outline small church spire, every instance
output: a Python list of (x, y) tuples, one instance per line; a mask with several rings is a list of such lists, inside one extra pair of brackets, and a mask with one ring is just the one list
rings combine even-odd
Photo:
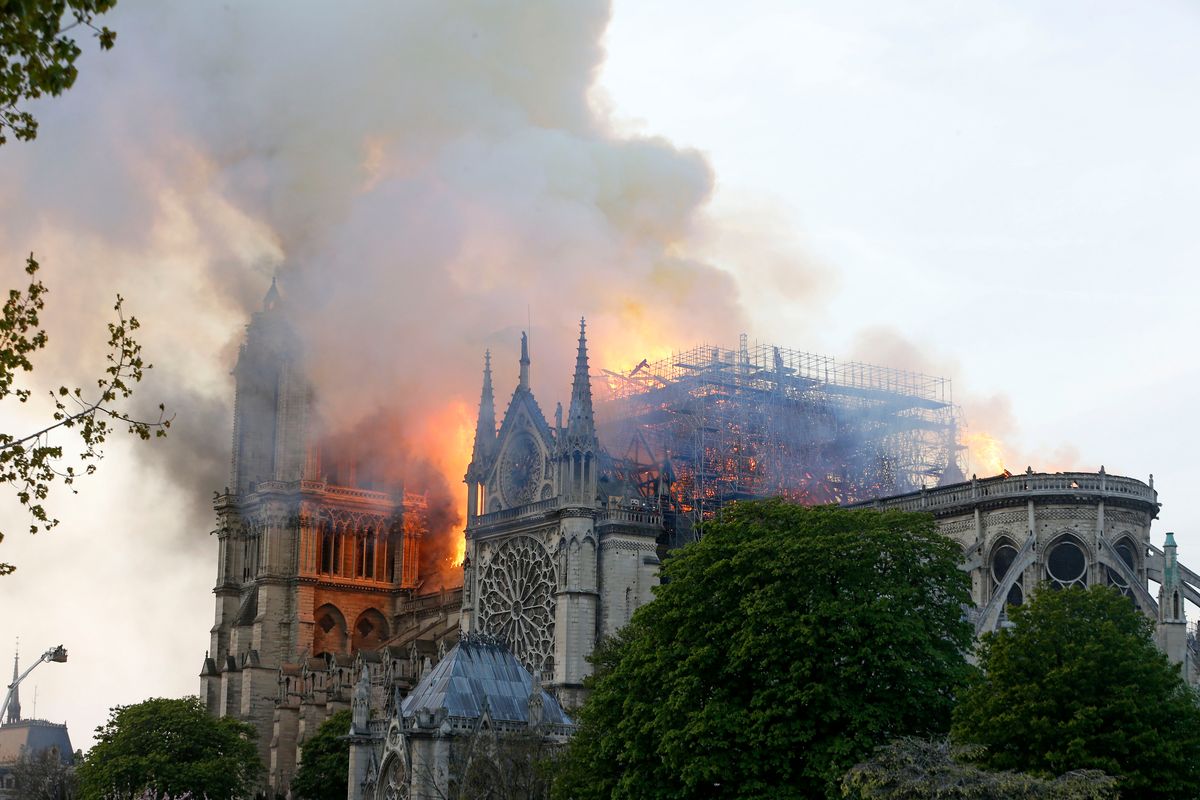
[(593, 407), (589, 373), (586, 336), (586, 321), (581, 317), (577, 356), (567, 426), (567, 440), (578, 441), (594, 438), (595, 433)]
[(1163, 622), (1177, 622), (1183, 620), (1183, 605), (1181, 599), (1181, 593), (1182, 583), (1177, 558), (1177, 547), (1173, 532), (1167, 532), (1163, 550), (1163, 578), (1160, 588), (1160, 611)]
[(19, 698), (19, 686), (16, 685), (19, 674), (19, 644), (18, 648), (14, 655), (12, 694), (6, 711), (6, 722), (9, 724), (21, 721), (21, 708)]
[(279, 305), (280, 299), (280, 294), (277, 287), (277, 277), (273, 275), (271, 285), (264, 298), (262, 306), (264, 311), (269, 311), (273, 310)]
[(519, 384), (519, 389), (529, 390), (529, 369), (530, 361), (528, 352), (527, 333), (522, 331), (521, 342), (520, 375)]
[(485, 354), (485, 361), (481, 393), (472, 459), (472, 463), (477, 465), (482, 463), (490, 454), (496, 439), (496, 424), (494, 398), (490, 360), (490, 349)]

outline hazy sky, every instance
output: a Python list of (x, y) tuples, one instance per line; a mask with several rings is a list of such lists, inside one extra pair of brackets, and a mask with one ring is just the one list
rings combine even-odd
[[(312, 11), (263, 7), (229, 25), (227, 8), (121, 0), (116, 51), (86, 58), (77, 88), (43, 106), (40, 141), (0, 147), (0, 277), (15, 287), (23, 254), (35, 246), (47, 267), (51, 343), (72, 353), (48, 356), (47, 379), (86, 374), (87, 330), (102, 330), (92, 307), (120, 289), (145, 323), (146, 350), (160, 365), (147, 392), (189, 412), (178, 435), (153, 449), (115, 441), (97, 479), (54, 501), (63, 525), (48, 536), (28, 537), (12, 505), (0, 505), (6, 537), (0, 555), (21, 569), (0, 581), (0, 659), (19, 634), (24, 658), (62, 641), (71, 661), (41, 666), (23, 688), (24, 712), (56, 720), (69, 722), (74, 743), (84, 747), (112, 704), (195, 692), (211, 619), (216, 546), (206, 505), (229, 457), (228, 376), (244, 317), (284, 258), (296, 258), (296, 235), (328, 208), (290, 204), (314, 184), (324, 188), (361, 165), (301, 152), (329, 174), (298, 173), (286, 150), (293, 141), (335, 139), (349, 118), (356, 144), (382, 137), (381, 153), (416, 158), (422, 143), (388, 150), (392, 126), (424, 127), (441, 108), (530, 94), (496, 108), (529, 112), (517, 131), (554, 131), (552, 144), (510, 136), (502, 153), (475, 118), (438, 122), (473, 133), (431, 172), (452, 182), (479, 162), (470, 145), (483, 141), (497, 175), (463, 184), (477, 206), (531, 197), (530, 212), (461, 216), (498, 227), (546, 218), (545, 196), (603, 197), (604, 169), (586, 185), (573, 170), (582, 151), (624, 173), (643, 163), (645, 187), (618, 194), (633, 217), (600, 225), (586, 215), (562, 213), (560, 242), (514, 245), (493, 255), (535, 265), (509, 290), (497, 285), (494, 318), (463, 320), (463, 351), (509, 347), (525, 320), (525, 287), (553, 277), (542, 264), (573, 247), (633, 261), (651, 248), (658, 294), (672, 305), (670, 336), (682, 340), (693, 323), (699, 339), (735, 331), (796, 348), (932, 371), (950, 378), (969, 424), (1002, 439), (1010, 469), (1106, 469), (1144, 479), (1152, 472), (1164, 507), (1153, 538), (1175, 529), (1183, 560), (1200, 561), (1200, 513), (1188, 501), (1200, 477), (1192, 452), (1200, 434), (1193, 409), (1200, 373), (1196, 358), (1200, 189), (1200, 12), (1193, 3), (745, 2), (617, 2), (602, 40), (603, 15), (550, 14), (510, 35), (535, 54), (514, 55), (513, 85), (470, 91), (483, 77), (439, 60), (438, 47), (454, 26), (431, 27), (411, 64), (412, 29), (368, 80), (404, 83), (404, 105), (366, 115), (371, 96), (350, 73), (285, 94), (269, 70), (242, 72), (261, 46), (285, 59)], [(306, 256), (334, 261), (390, 210), (426, 207), (429, 194), (373, 193), (357, 184), (333, 210), (350, 220)], [(563, 379), (537, 391), (548, 414), (564, 393), (571, 343), (548, 353), (561, 325), (585, 311), (616, 332), (627, 320), (611, 306), (559, 309), (532, 289), (531, 316), (548, 319), (540, 363), (564, 364)], [(303, 56), (319, 68), (348, 60), (338, 46), (367, 35), (380, 53), (396, 38), (374, 8), (338, 8), (341, 25)], [(589, 94), (553, 72), (587, 75), (590, 41), (604, 46), (603, 68)], [(478, 364), (450, 349), (437, 354), (454, 367), (448, 386), (477, 386)], [(524, 187), (533, 150), (555, 154), (536, 188)], [(664, 137), (636, 158), (612, 144), (627, 138)], [(400, 329), (378, 354), (414, 346)], [(211, 90), (218, 77), (252, 75), (236, 87)], [(501, 397), (512, 387), (511, 368), (496, 379)], [(403, 260), (413, 252), (387, 242), (389, 258)]]

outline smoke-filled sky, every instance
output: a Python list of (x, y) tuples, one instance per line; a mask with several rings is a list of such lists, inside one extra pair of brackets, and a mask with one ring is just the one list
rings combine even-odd
[[(0, 582), (0, 655), (19, 634), (25, 655), (64, 642), (71, 661), (42, 666), (22, 688), (25, 712), (63, 721), (84, 748), (111, 705), (196, 691), (211, 618), (216, 556), (210, 493), (227, 483), (232, 367), (243, 325), (276, 273), (293, 308), (301, 308), (323, 417), (346, 429), (384, 414), (398, 450), (422, 455), (454, 495), (470, 443), (483, 349), (492, 348), (501, 405), (515, 384), (518, 333), (530, 323), (534, 390), (548, 416), (568, 392), (577, 318), (587, 315), (595, 365), (630, 365), (703, 340), (733, 346), (738, 332), (799, 348), (950, 376), (972, 432), (998, 436), (1009, 469), (1098, 468), (1155, 480), (1165, 507), (1155, 535), (1177, 529), (1183, 557), (1199, 556), (1200, 513), (1186, 506), (1200, 475), (1190, 452), (1199, 432), (1190, 405), (1200, 378), (1190, 345), (1195, 341), (1200, 170), (1199, 13), (1191, 4), (749, 2), (731, 18), (726, 4), (690, 1), (518, 3), (476, 2), (221, 4), (124, 0), (106, 23), (119, 33), (112, 53), (86, 52), (75, 89), (34, 107), (43, 125), (37, 141), (0, 147), (0, 273), (5, 287), (19, 285), (24, 254), (36, 250), (50, 294), (44, 321), (51, 337), (32, 384), (84, 383), (99, 371), (108, 300), (119, 290), (143, 323), (142, 340), (154, 369), (137, 396), (178, 413), (168, 440), (149, 444), (114, 440), (96, 478), (53, 500), (60, 528), (31, 538), (12, 504), (0, 505), (6, 537), (0, 555), (20, 568)], [(5, 412), (4, 429), (32, 423)]]

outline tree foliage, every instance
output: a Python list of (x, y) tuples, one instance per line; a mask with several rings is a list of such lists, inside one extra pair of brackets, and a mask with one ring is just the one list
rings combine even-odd
[(870, 759), (857, 765), (848, 772), (842, 783), (842, 796), (854, 800), (922, 800), (929, 797), (944, 800), (1106, 800), (1119, 797), (1116, 779), (1094, 770), (1076, 771), (1051, 779), (1010, 771), (988, 771), (969, 762), (978, 755), (978, 749), (952, 748), (946, 740), (933, 741), (907, 737), (881, 747)]
[(1121, 797), (1193, 798), (1200, 795), (1200, 712), (1195, 695), (1153, 640), (1153, 624), (1125, 597), (1109, 586), (1086, 589), (1039, 590), (1026, 605), (1009, 608), (1014, 626), (983, 638), (980, 653), (982, 672), (973, 681), (954, 713), (954, 741), (982, 745), (979, 762), (994, 769), (1022, 770), (1047, 775), (1082, 769), (1096, 769), (1120, 778)]
[(12, 800), (73, 800), (76, 796), (76, 779), (73, 766), (65, 762), (57, 749), (48, 748), (35, 753), (22, 752), (11, 768), (15, 786)]
[(555, 759), (559, 753), (560, 746), (548, 741), (542, 733), (536, 730), (498, 732), (494, 730), (480, 731), (471, 734), (460, 763), (452, 764), (453, 778), (449, 795), (455, 800), (548, 800)]
[(146, 792), (177, 797), (186, 793), (211, 800), (226, 800), (250, 795), (262, 768), (254, 742), (255, 732), (253, 726), (230, 717), (214, 718), (197, 697), (180, 699), (151, 699), (137, 704), (112, 708), (108, 721), (96, 729), (96, 743), (78, 767), (80, 797), (84, 800), (132, 798)]
[(20, 103), (46, 95), (57, 96), (74, 85), (78, 72), (75, 63), (82, 51), (72, 34), (77, 31), (89, 31), (96, 37), (101, 48), (107, 50), (114, 45), (116, 34), (106, 27), (97, 27), (95, 18), (114, 8), (117, 0), (0, 0), (0, 145), (6, 143), (9, 132), (19, 140), (31, 140), (37, 136), (38, 123), (31, 113), (19, 107)]
[[(52, 529), (59, 521), (50, 516), (45, 504), (55, 479), (70, 487), (82, 475), (93, 474), (108, 436), (121, 426), (140, 439), (165, 436), (171, 423), (160, 403), (158, 419), (138, 419), (122, 405), (152, 365), (142, 359), (141, 346), (133, 336), (140, 326), (136, 317), (125, 315), (122, 296), (117, 295), (114, 307), (115, 321), (108, 323), (107, 366), (92, 388), (59, 386), (47, 392), (54, 406), (49, 423), (32, 432), (0, 430), (0, 483), (6, 484), (31, 515), (30, 533)], [(31, 254), (25, 269), (31, 283), (25, 290), (10, 290), (0, 318), (0, 401), (27, 403), (35, 394), (18, 383), (19, 374), (33, 371), (32, 357), (49, 343), (47, 334), (39, 323), (48, 290), (36, 276), (39, 266)], [(78, 437), (77, 454), (81, 469), (65, 461), (64, 448), (54, 437), (66, 430)], [(14, 566), (0, 562), (0, 576), (13, 571)]]
[(300, 766), (291, 785), (293, 793), (303, 800), (344, 800), (347, 795), (349, 743), (345, 738), (351, 727), (352, 713), (349, 709), (330, 715), (303, 744)]
[(880, 744), (898, 736), (942, 734), (949, 728), (952, 698), (971, 670), (963, 658), (973, 636), (960, 611), (968, 598), (968, 578), (958, 567), (959, 547), (936, 531), (932, 517), (910, 513), (798, 507), (777, 500), (735, 504), (717, 521), (705, 525), (702, 538), (665, 562), (655, 600), (637, 611), (628, 627), (595, 653), (591, 695), (578, 714), (581, 727), (567, 751), (554, 792), (559, 798), (837, 797), (842, 774)]

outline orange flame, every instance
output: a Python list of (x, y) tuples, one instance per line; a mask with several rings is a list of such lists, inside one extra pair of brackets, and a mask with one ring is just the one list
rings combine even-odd
[(964, 434), (961, 438), (961, 444), (967, 448), (969, 467), (970, 472), (983, 476), (989, 476), (1001, 474), (1006, 468), (1006, 456), (1004, 444), (997, 438), (985, 432), (975, 432)]
[(441, 434), (431, 437), (430, 447), (436, 463), (450, 486), (454, 488), (455, 503), (458, 519), (452, 532), (454, 539), (454, 552), (442, 577), (454, 577), (454, 584), (461, 580), (461, 574), (455, 574), (462, 564), (465, 556), (465, 526), (467, 511), (465, 490), (460, 488), (470, 460), (474, 441), (474, 413), (467, 402), (459, 399), (450, 403), (433, 416), (429, 424), (431, 429)]

